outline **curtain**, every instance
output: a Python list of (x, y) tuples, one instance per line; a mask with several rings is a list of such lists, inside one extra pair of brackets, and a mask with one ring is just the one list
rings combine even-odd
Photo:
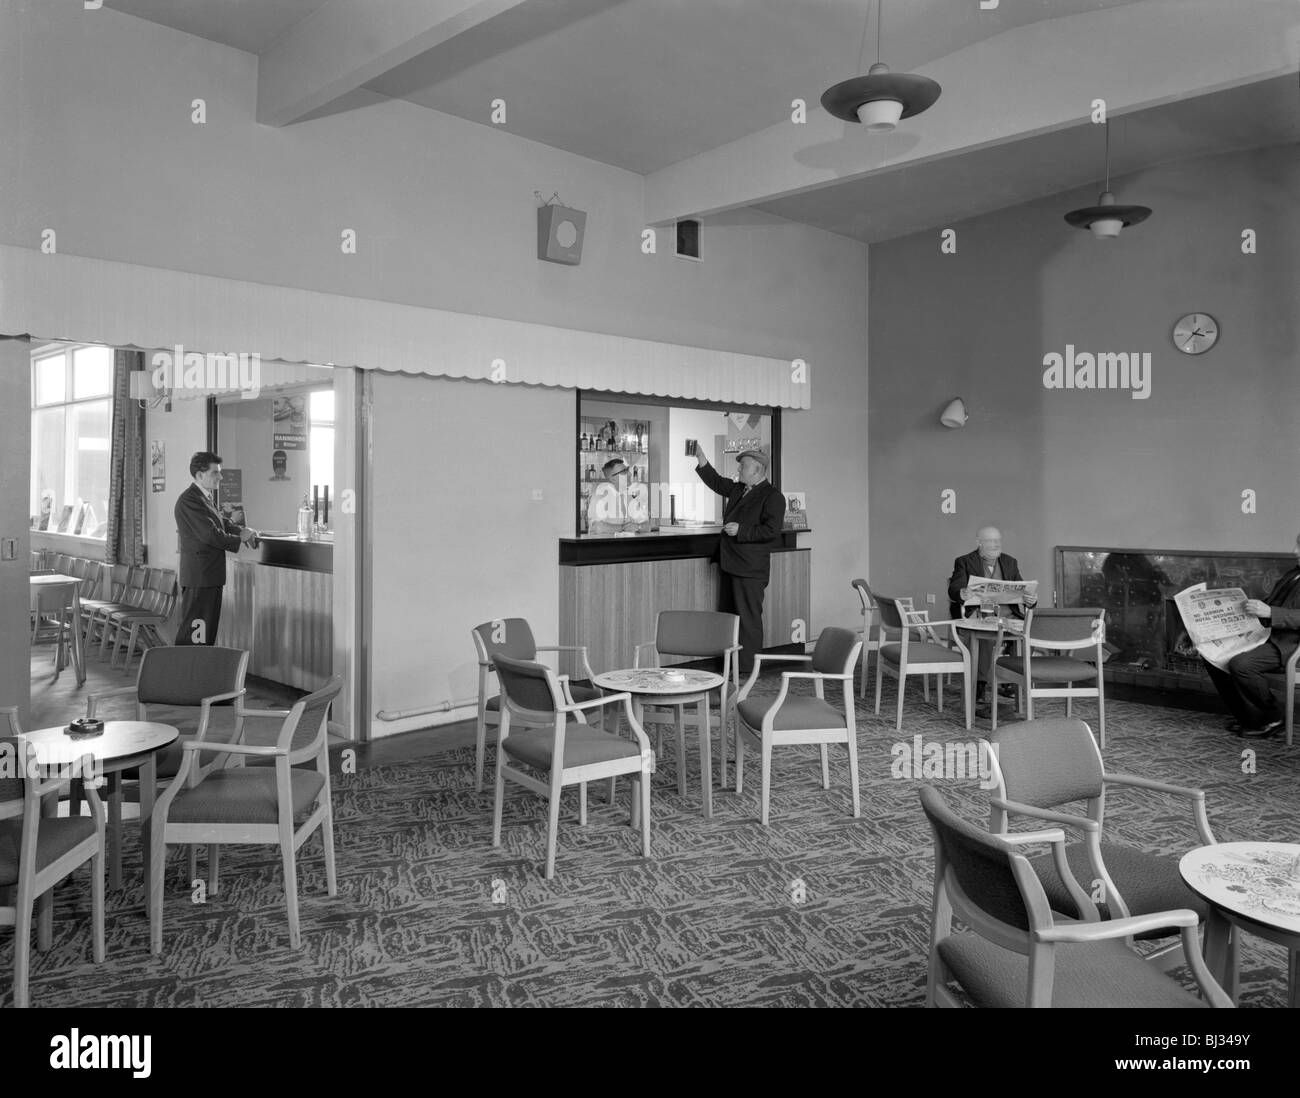
[(114, 378), (111, 441), (109, 507), (105, 558), (107, 563), (144, 564), (143, 527), (144, 429), (145, 415), (141, 402), (130, 397), (130, 373), (145, 368), (145, 356), (142, 352), (117, 349), (114, 354)]

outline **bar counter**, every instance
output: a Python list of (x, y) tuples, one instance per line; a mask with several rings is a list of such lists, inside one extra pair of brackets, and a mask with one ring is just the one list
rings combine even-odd
[(227, 556), (227, 579), (217, 643), (250, 651), (249, 674), (308, 691), (320, 688), (332, 674), (332, 645), (333, 544), (329, 541), (300, 541), (295, 537), (262, 537), (258, 551)]
[[(667, 528), (636, 536), (608, 535), (560, 539), (559, 625), (561, 645), (586, 644), (595, 673), (632, 667), (635, 645), (654, 640), (656, 614), (661, 610), (713, 610), (718, 606), (719, 570), (713, 561), (721, 526)], [(811, 551), (796, 544), (798, 531), (783, 531), (781, 546), (772, 551), (770, 581), (766, 593), (763, 616), (765, 649), (781, 649), (809, 638)], [(561, 670), (574, 675), (578, 669), (562, 658)]]

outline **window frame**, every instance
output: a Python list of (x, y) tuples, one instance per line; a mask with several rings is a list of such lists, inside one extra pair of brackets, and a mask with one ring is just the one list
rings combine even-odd
[[(56, 509), (51, 515), (51, 529), (43, 529), (29, 525), (29, 534), (45, 537), (70, 538), (100, 546), (107, 545), (108, 499), (103, 516), (96, 513), (96, 525), (103, 524), (105, 532), (100, 536), (57, 529), (64, 508), (80, 498), (85, 506), (94, 504), (79, 492), (83, 485), (78, 484), (69, 492), (69, 478), (76, 476), (76, 453), (69, 450), (69, 427), (74, 418), (71, 408), (106, 403), (108, 416), (107, 446), (105, 456), (108, 490), (111, 496), (114, 391), (112, 370), (115, 364), (115, 349), (106, 345), (81, 342), (51, 342), (30, 351), (29, 410), (29, 504), (35, 503), (34, 513), (39, 521), (41, 510), (37, 487), (38, 465), (35, 452), (37, 414), (59, 408), (63, 413), (61, 448), (63, 464), (61, 499), (56, 496)], [(80, 397), (75, 396), (76, 355), (85, 350), (108, 351), (110, 370), (108, 391)], [(38, 401), (38, 376), (41, 363), (60, 356), (64, 358), (64, 391), (62, 400), (43, 402)], [(75, 514), (71, 517), (73, 529), (79, 516)]]

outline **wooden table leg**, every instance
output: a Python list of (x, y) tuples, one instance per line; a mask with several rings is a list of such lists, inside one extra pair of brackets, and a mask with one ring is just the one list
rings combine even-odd
[(703, 811), (705, 818), (711, 818), (713, 814), (712, 788), (711, 734), (708, 693), (701, 695), (696, 705), (699, 718), (699, 734), (701, 758), (701, 776)]
[(84, 685), (86, 678), (84, 652), (80, 627), (80, 607), (79, 590), (74, 588), (71, 631), (72, 637), (73, 663), (79, 685)]
[(1231, 925), (1221, 912), (1211, 904), (1205, 926), (1204, 955), (1207, 967), (1212, 975), (1235, 1002), (1237, 997), (1234, 986), (1237, 982), (1236, 966), (1232, 964), (1232, 952), (1229, 948), (1229, 940), (1232, 929)]
[[(37, 949), (43, 951), (48, 950), (52, 947), (53, 925), (53, 911), (54, 891), (52, 886), (37, 899)], [(43, 818), (55, 818), (58, 814), (59, 794), (55, 792), (42, 797), (41, 814)]]

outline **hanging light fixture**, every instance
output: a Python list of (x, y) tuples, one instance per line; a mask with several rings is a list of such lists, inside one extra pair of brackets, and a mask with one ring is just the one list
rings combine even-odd
[(1116, 204), (1115, 197), (1109, 188), (1109, 118), (1105, 123), (1105, 184), (1096, 206), (1077, 209), (1065, 214), (1065, 220), (1074, 227), (1090, 229), (1097, 239), (1112, 239), (1118, 236), (1123, 228), (1144, 221), (1153, 211), (1148, 207), (1131, 205), (1121, 206)]
[[(908, 118), (927, 110), (941, 95), (941, 87), (936, 81), (919, 75), (893, 73), (880, 59), (881, 0), (877, 0), (877, 59), (865, 76), (858, 76), (834, 85), (822, 94), (821, 104), (827, 112), (842, 120), (864, 124), (868, 132), (892, 132), (901, 118)], [(870, 23), (869, 8), (860, 52), (859, 71), (865, 58), (866, 38)]]

